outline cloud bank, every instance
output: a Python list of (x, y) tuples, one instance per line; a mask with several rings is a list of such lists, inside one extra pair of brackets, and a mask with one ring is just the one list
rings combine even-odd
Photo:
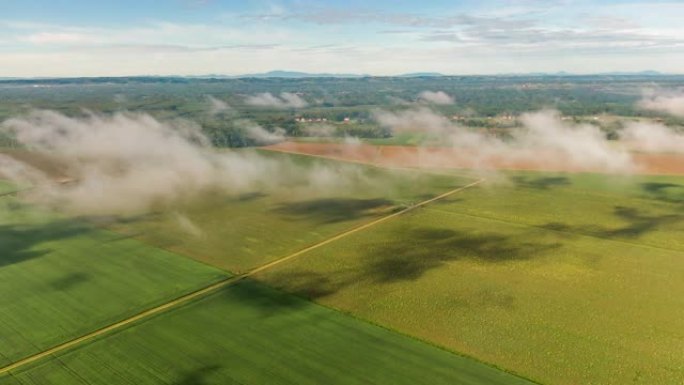
[[(510, 130), (510, 138), (503, 138), (461, 126), (425, 107), (398, 112), (376, 111), (374, 117), (379, 124), (395, 132), (414, 132), (426, 134), (428, 140), (448, 145), (453, 151), (448, 155), (454, 158), (460, 158), (467, 167), (492, 169), (503, 166), (522, 165), (531, 167), (542, 164), (562, 169), (591, 170), (601, 170), (609, 172), (630, 172), (634, 166), (628, 151), (624, 148), (612, 145), (600, 129), (591, 125), (577, 125), (564, 123), (555, 111), (548, 110), (525, 114), (520, 117), (521, 126)], [(429, 159), (429, 164), (439, 164), (440, 159)]]
[[(219, 151), (212, 149), (196, 124), (185, 121), (161, 122), (145, 114), (121, 113), (110, 116), (92, 114), (81, 118), (68, 117), (57, 112), (41, 110), (1, 122), (0, 130), (12, 136), (32, 153), (48, 154), (58, 160), (69, 179), (56, 180), (39, 169), (10, 156), (0, 155), (0, 175), (19, 184), (35, 186), (26, 198), (78, 215), (130, 215), (172, 206), (195, 199), (206, 193), (240, 194), (255, 191), (268, 193), (286, 187), (297, 194), (345, 189), (364, 179), (359, 170), (336, 164), (308, 166), (295, 163), (286, 158), (261, 155), (251, 150)], [(251, 125), (253, 135), (269, 140), (273, 134), (264, 132)]]

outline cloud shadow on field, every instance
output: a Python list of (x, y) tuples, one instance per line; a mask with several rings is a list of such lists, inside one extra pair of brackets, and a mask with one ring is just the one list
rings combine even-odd
[(672, 183), (653, 182), (640, 183), (641, 188), (646, 194), (648, 198), (673, 203), (684, 203), (684, 185)]
[(237, 201), (242, 202), (246, 202), (255, 200), (263, 198), (267, 196), (269, 196), (268, 195), (262, 192), (256, 191), (254, 192), (244, 193), (237, 196)]
[[(560, 247), (561, 243), (538, 243), (520, 240), (525, 236), (510, 236), (492, 233), (475, 234), (446, 228), (425, 227), (402, 231), (392, 238), (392, 242), (386, 242), (364, 245), (364, 254), (359, 258), (360, 266), (351, 268), (338, 269), (331, 273), (321, 273), (310, 270), (286, 270), (270, 275), (267, 282), (277, 287), (302, 297), (314, 299), (330, 296), (346, 287), (363, 282), (380, 285), (417, 280), (431, 270), (437, 269), (453, 261), (468, 259), (494, 264), (540, 257), (546, 252)], [(492, 297), (497, 306), (509, 306), (512, 299), (505, 299), (505, 305), (499, 297)]]
[(232, 303), (237, 301), (256, 310), (260, 317), (267, 317), (273, 315), (279, 314), (289, 309), (293, 310), (307, 306), (311, 306), (308, 302), (290, 294), (275, 290), (259, 282), (246, 278), (240, 282), (230, 286), (222, 290), (219, 295), (223, 298)]
[(375, 248), (369, 262), (366, 266), (364, 274), (375, 282), (386, 283), (418, 279), (428, 271), (439, 267), (449, 262), (467, 258), (489, 263), (498, 263), (510, 261), (530, 259), (544, 251), (559, 247), (559, 244), (544, 244), (522, 241), (517, 237), (512, 237), (493, 233), (473, 234), (450, 229), (430, 228), (416, 228), (408, 231), (404, 234), (397, 237), (394, 242)]
[[(276, 273), (274, 282), (276, 287), (286, 287), (288, 292), (300, 297), (312, 299), (322, 298), (333, 294), (343, 287), (348, 285), (342, 280), (338, 279), (346, 274), (339, 274), (334, 277), (330, 277), (311, 270), (296, 270), (298, 271), (287, 272), (282, 274)], [(337, 278), (334, 282), (332, 278)]]
[(221, 366), (214, 364), (212, 365), (206, 365), (196, 369), (186, 372), (180, 376), (181, 378), (177, 381), (173, 382), (173, 385), (207, 385), (214, 384), (207, 377), (214, 373), (222, 368)]
[(543, 190), (547, 190), (552, 188), (557, 187), (567, 186), (571, 184), (570, 180), (566, 177), (562, 176), (554, 177), (539, 177), (519, 176), (515, 176), (510, 178), (517, 187), (523, 187)]
[(59, 291), (66, 291), (90, 280), (91, 278), (89, 274), (82, 272), (76, 272), (65, 275), (65, 276), (57, 279), (50, 282), (49, 285), (51, 289)]
[(50, 249), (38, 249), (36, 247), (43, 243), (73, 237), (91, 231), (90, 227), (78, 221), (68, 220), (62, 220), (38, 225), (0, 225), (0, 268), (9, 265), (40, 257), (50, 252)]
[(675, 225), (684, 222), (684, 215), (680, 214), (668, 214), (652, 215), (647, 213), (642, 209), (623, 206), (614, 206), (613, 211), (614, 215), (626, 223), (625, 225), (615, 228), (599, 225), (571, 225), (560, 222), (552, 222), (542, 226), (542, 228), (557, 231), (591, 235), (606, 238), (637, 238), (646, 234), (657, 231), (664, 226)]
[(343, 198), (327, 198), (323, 199), (315, 199), (281, 204), (273, 210), (277, 213), (292, 217), (296, 219), (311, 218), (320, 223), (325, 224), (353, 220), (373, 215), (373, 211), (393, 206), (395, 202), (385, 199), (365, 199)]
[(601, 235), (608, 237), (618, 237), (635, 238), (650, 232), (657, 231), (659, 227), (677, 223), (684, 220), (684, 216), (679, 214), (651, 215), (646, 214), (641, 210), (635, 208), (620, 206), (614, 206), (614, 214), (618, 217), (628, 222), (626, 226), (616, 229), (608, 229), (601, 232)]

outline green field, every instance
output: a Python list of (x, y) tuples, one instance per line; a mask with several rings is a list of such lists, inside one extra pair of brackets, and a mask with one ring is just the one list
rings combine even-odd
[(108, 231), (96, 229), (82, 221), (65, 219), (44, 211), (24, 205), (14, 197), (6, 195), (0, 198), (0, 367), (4, 365), (136, 313), (144, 309), (207, 285), (226, 276), (223, 272), (180, 256), (148, 246), (140, 242)]
[[(308, 157), (263, 152), (268, 156), (285, 161), (296, 162), (301, 168), (300, 173), (292, 176), (287, 186), (265, 192), (256, 191), (236, 197), (216, 196), (208, 197), (176, 209), (172, 212), (162, 212), (123, 223), (114, 227), (117, 232), (134, 235), (137, 239), (199, 260), (235, 273), (240, 273), (294, 252), (348, 229), (467, 183), (470, 179), (453, 176), (423, 174), (413, 171), (393, 171)], [(349, 178), (341, 185), (321, 190), (310, 187), (304, 176), (311, 170), (324, 167)], [(193, 229), (187, 229), (190, 222)]]
[[(390, 169), (332, 159), (370, 150), (365, 145), (442, 147), (512, 165), (524, 162), (516, 154), (540, 145), (540, 157), (548, 152), (547, 140), (531, 141), (536, 131), (523, 115), (537, 111), (559, 111), (552, 148), (581, 146), (611, 164), (617, 154), (640, 146), (625, 135), (633, 122), (666, 125), (672, 136), (651, 127), (654, 146), (671, 149), (684, 131), (684, 117), (671, 115), (684, 86), (684, 75), (645, 73), (587, 75), (541, 74), (432, 76), (290, 77), (156, 76), (0, 79), (0, 385), (404, 384), (449, 385), (663, 385), (684, 384), (684, 176), (631, 176), (503, 171)], [(152, 43), (168, 35), (169, 44), (143, 44), (150, 55), (173, 62), (189, 48), (216, 57), (247, 49), (262, 57), (287, 50), (287, 44), (239, 44), (244, 33), (230, 34), (232, 18), (248, 32), (251, 24), (284, 31), (294, 21), (315, 25), (332, 14), (324, 4), (308, 9), (288, 1), (273, 16), (262, 1), (243, 17), (236, 4), (225, 18), (215, 1), (182, 1), (192, 20), (162, 20), (174, 12), (173, 4), (133, 32)], [(136, 44), (100, 44), (104, 39), (79, 39), (85, 32), (104, 33), (108, 25), (69, 25), (13, 19), (3, 13), (11, 64), (41, 50), (55, 59), (74, 53), (71, 65), (96, 74), (94, 57), (112, 49), (126, 55)], [(540, 31), (554, 23), (534, 15), (491, 17), (436, 14), (427, 3), (425, 13), (411, 18), (404, 4), (385, 16), (364, 10), (357, 17), (429, 37), (452, 34), (481, 36), (480, 52), (489, 40), (503, 44), (499, 30)], [(142, 208), (132, 214), (73, 218), (67, 212), (71, 198), (79, 195), (92, 190), (106, 213), (111, 195)], [(340, 143), (325, 157), (290, 155), (257, 147), (274, 140)], [(591, 27), (595, 20), (579, 15), (590, 23), (570, 39), (598, 45), (615, 26)], [(302, 42), (302, 58), (353, 48), (354, 35), (346, 48)], [(217, 31), (203, 46), (172, 41), (185, 29), (190, 34)], [(261, 106), (250, 103), (249, 98), (265, 92), (287, 102)], [(454, 102), (442, 104), (423, 101), (423, 91), (445, 92)], [(648, 31), (647, 23), (620, 41), (636, 47)], [(536, 50), (514, 44), (504, 49), (522, 58)], [(41, 171), (54, 185), (19, 167), (14, 160)], [(125, 196), (101, 187), (120, 178)], [(432, 52), (446, 42), (415, 42)], [(445, 199), (414, 205), (466, 185)], [(553, 31), (535, 38), (534, 44), (562, 35)], [(331, 29), (342, 37), (347, 20), (340, 20)], [(459, 142), (461, 129), (481, 139)], [(460, 21), (464, 28), (438, 28), (447, 21)], [(357, 52), (373, 60), (369, 41)], [(112, 74), (129, 72), (131, 63), (122, 63)], [(306, 103), (292, 103), (285, 93), (297, 94)], [(35, 182), (6, 183), (11, 175)], [(41, 199), (42, 185), (57, 192)], [(215, 9), (218, 20), (199, 20)], [(122, 32), (108, 40), (133, 40)], [(665, 45), (676, 39), (660, 36)]]
[(254, 282), (243, 281), (202, 300), (101, 339), (48, 361), (44, 361), (0, 379), (1, 385), (26, 384), (286, 384), (448, 384), (493, 385), (530, 383), (493, 368), (376, 326), (352, 318), (343, 314), (279, 292)]
[(13, 192), (15, 189), (12, 185), (7, 183), (2, 183), (4, 182), (0, 181), (0, 196), (3, 195), (5, 195)]
[[(516, 172), (433, 203), (310, 252), (256, 275), (262, 283), (246, 280), (203, 299), (78, 346), (56, 356), (25, 366), (0, 380), (0, 384), (221, 383), (353, 383), (510, 384), (527, 382), (479, 362), (485, 362), (546, 384), (667, 384), (684, 382), (684, 296), (684, 264), (684, 177), (625, 177), (585, 174)], [(177, 254), (183, 254), (231, 272), (243, 272), (473, 180), (462, 177), (389, 170), (272, 153), (312, 168), (332, 164), (359, 178), (338, 189), (313, 191), (297, 177), (281, 190), (230, 197), (215, 195), (175, 209), (122, 220), (109, 232), (81, 220), (67, 219), (24, 204), (11, 194), (0, 197), (0, 240), (4, 250), (0, 265), (0, 365), (4, 365), (226, 277), (226, 273)], [(405, 334), (477, 359), (465, 358), (411, 338)], [(12, 185), (0, 184), (0, 191), (12, 192)], [(311, 298), (326, 308), (297, 297)]]
[(684, 382), (684, 263), (684, 177), (611, 177), (600, 175), (579, 175), (510, 173), (508, 182), (473, 188), (394, 220), (336, 242), (257, 276), (262, 281), (341, 310), (549, 384), (672, 384)]

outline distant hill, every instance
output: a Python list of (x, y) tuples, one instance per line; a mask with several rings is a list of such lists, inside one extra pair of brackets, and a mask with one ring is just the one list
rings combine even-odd
[(540, 72), (518, 73), (503, 73), (495, 75), (489, 75), (492, 76), (517, 77), (525, 77), (529, 76), (536, 77), (566, 77), (589, 76), (663, 76), (667, 74), (652, 70), (645, 70), (643, 71), (639, 71), (631, 72), (623, 71), (605, 72), (584, 74), (576, 73), (572, 73), (564, 71), (552, 72)]
[[(217, 75), (195, 76), (186, 76), (196, 78), (286, 78), (290, 79), (309, 78), (359, 78), (372, 76), (373, 75), (361, 74), (337, 73), (312, 73), (293, 71), (276, 70), (268, 72), (238, 75)], [(522, 76), (550, 76), (554, 77), (577, 76), (658, 76), (665, 75), (657, 71), (649, 70), (634, 72), (607, 72), (592, 74), (579, 74), (562, 71), (556, 72), (507, 73), (488, 76), (511, 76), (515, 77)], [(392, 76), (380, 76), (383, 77), (401, 77), (405, 78), (422, 77), (437, 77), (450, 76), (436, 72), (416, 72)]]
[[(223, 75), (215, 74), (195, 76), (188, 76), (186, 77), (199, 78), (287, 78), (291, 79), (304, 78), (320, 78), (324, 77), (331, 78), (359, 78), (372, 76), (367, 74), (334, 73), (311, 73), (295, 71), (278, 70), (268, 71), (270, 72), (236, 75)], [(436, 72), (417, 72), (415, 73), (410, 73), (393, 76), (382, 76), (385, 77), (435, 77), (446, 76)]]
[[(235, 78), (309, 78), (322, 77), (345, 78), (358, 78), (371, 76), (366, 74), (330, 73), (311, 73), (291, 71), (276, 70), (264, 73), (248, 74), (233, 76)], [(442, 74), (434, 72), (419, 72), (415, 73), (409, 73), (395, 76), (398, 77), (435, 77), (446, 76)]]
[(149, 83), (186, 83), (194, 80), (225, 81), (250, 78), (267, 80), (272, 79), (290, 80), (323, 78), (342, 79), (359, 79), (369, 77), (390, 79), (435, 78), (444, 77), (445, 79), (453, 77), (466, 78), (544, 78), (553, 79), (564, 78), (639, 77), (682, 77), (684, 74), (669, 74), (651, 70), (632, 72), (608, 72), (589, 74), (568, 73), (563, 71), (556, 72), (505, 73), (493, 75), (446, 75), (434, 72), (421, 72), (390, 76), (376, 76), (364, 74), (311, 73), (292, 71), (277, 70), (263, 73), (236, 75), (210, 74), (204, 75), (168, 75), (162, 76), (152, 75), (101, 77), (68, 77), (64, 78), (34, 77), (27, 78), (15, 77), (0, 77), (0, 81), (4, 84), (36, 84), (49, 83), (54, 84), (122, 83), (136, 82)]
[(308, 78), (325, 77), (348, 78), (355, 78), (364, 77), (368, 75), (356, 74), (349, 74), (327, 73), (311, 73), (292, 71), (276, 70), (263, 73), (248, 74), (233, 76), (229, 76), (235, 78)]
[(415, 73), (409, 73), (400, 75), (397, 77), (438, 77), (447, 76), (445, 75), (440, 73), (434, 72), (417, 72)]
[(598, 75), (624, 76), (659, 76), (664, 74), (662, 73), (657, 71), (651, 70), (643, 70), (645, 71), (631, 72), (611, 72), (601, 73)]

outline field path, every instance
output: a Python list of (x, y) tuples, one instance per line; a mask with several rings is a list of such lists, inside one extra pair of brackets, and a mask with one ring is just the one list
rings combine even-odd
[(123, 328), (168, 310), (182, 306), (194, 300), (199, 299), (244, 279), (313, 250), (331, 243), (355, 233), (365, 230), (371, 227), (421, 207), (482, 183), (485, 179), (478, 179), (472, 183), (459, 187), (396, 212), (345, 231), (327, 239), (276, 260), (253, 269), (246, 273), (230, 277), (147, 310), (79, 337), (60, 344), (51, 348), (19, 360), (4, 367), (0, 368), (0, 376), (47, 357), (67, 350), (113, 331)]

